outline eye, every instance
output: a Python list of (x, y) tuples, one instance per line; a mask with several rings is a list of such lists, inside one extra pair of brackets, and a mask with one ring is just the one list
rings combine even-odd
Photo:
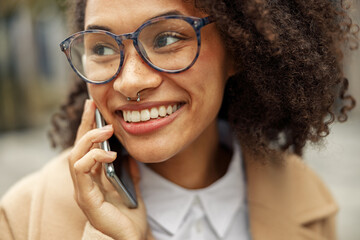
[(182, 40), (184, 40), (186, 39), (179, 34), (175, 32), (165, 32), (157, 35), (154, 40), (153, 43), (154, 48), (157, 49), (162, 48), (175, 43)]
[(110, 47), (103, 44), (97, 44), (93, 47), (92, 52), (96, 55), (103, 56), (114, 55), (116, 53), (114, 49)]

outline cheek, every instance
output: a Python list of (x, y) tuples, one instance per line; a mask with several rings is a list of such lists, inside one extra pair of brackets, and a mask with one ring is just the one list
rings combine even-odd
[(201, 104), (204, 106), (208, 106), (207, 113), (207, 117), (212, 118), (216, 117), (221, 106), (225, 87), (228, 76), (227, 72), (227, 67), (225, 54), (221, 52), (204, 51), (203, 55), (199, 57), (199, 71), (201, 76), (198, 80), (197, 86), (201, 97)]
[(110, 83), (106, 84), (97, 85), (87, 83), (89, 93), (92, 97), (97, 107), (100, 111), (106, 120), (107, 119), (109, 118), (107, 116), (111, 113), (108, 113), (108, 108), (107, 103), (110, 96), (111, 98), (111, 90), (110, 88), (112, 87)]
[(201, 56), (199, 56), (198, 62), (190, 69), (182, 79), (184, 79), (181, 87), (186, 90), (190, 98), (190, 112), (193, 114), (189, 115), (189, 122), (196, 121), (198, 122), (197, 127), (201, 126), (205, 127), (215, 119), (221, 106), (226, 81), (226, 77), (224, 73), (224, 66), (223, 59), (217, 59), (220, 61), (212, 61), (208, 59), (213, 59), (216, 57), (211, 53), (205, 53)]
[(198, 91), (202, 92), (205, 96), (210, 97), (209, 95), (215, 98), (222, 98), (224, 88), (226, 83), (227, 77), (227, 67), (225, 55), (221, 51), (217, 52), (206, 49), (205, 48), (203, 52), (199, 57), (193, 73), (196, 78), (193, 82), (194, 86)]

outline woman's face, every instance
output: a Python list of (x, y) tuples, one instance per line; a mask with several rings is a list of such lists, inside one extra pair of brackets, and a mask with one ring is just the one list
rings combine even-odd
[[(159, 162), (167, 160), (182, 152), (188, 147), (205, 145), (215, 125), (216, 117), (221, 106), (225, 84), (227, 79), (232, 73), (231, 63), (226, 53), (223, 42), (214, 24), (210, 24), (201, 29), (201, 51), (196, 63), (189, 69), (183, 72), (175, 74), (164, 73), (153, 69), (143, 61), (136, 51), (131, 40), (125, 40), (125, 59), (120, 73), (114, 80), (108, 83), (99, 85), (89, 84), (89, 90), (96, 104), (107, 122), (113, 124), (116, 136), (131, 155), (136, 159), (143, 162)], [(85, 29), (94, 27), (106, 29), (116, 34), (121, 34), (135, 31), (142, 23), (149, 19), (166, 13), (175, 11), (186, 16), (206, 17), (206, 15), (195, 9), (191, 3), (185, 3), (181, 0), (141, 0), (136, 1), (120, 0), (88, 0), (85, 15)], [(151, 120), (136, 122), (126, 122), (123, 117), (123, 113), (136, 119), (138, 115), (146, 117), (148, 110), (156, 115), (156, 109), (161, 113), (164, 107), (167, 111), (168, 107), (176, 111), (165, 117), (161, 117)], [(135, 100), (137, 95), (141, 90), (141, 101), (126, 101), (128, 96)]]

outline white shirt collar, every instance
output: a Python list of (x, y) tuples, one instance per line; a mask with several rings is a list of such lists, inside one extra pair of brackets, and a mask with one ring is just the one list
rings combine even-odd
[(231, 162), (225, 175), (207, 188), (197, 190), (201, 202), (204, 208), (206, 216), (208, 217), (209, 221), (219, 237), (223, 237), (231, 223), (238, 209), (245, 204), (245, 189), (241, 161), (241, 154), (239, 145), (235, 145)]
[(161, 227), (171, 234), (175, 234), (195, 200), (197, 196), (212, 227), (219, 237), (223, 237), (231, 223), (236, 212), (241, 206), (245, 204), (245, 187), (242, 166), (241, 151), (239, 145), (233, 140), (233, 155), (226, 174), (207, 188), (195, 190), (191, 190), (183, 188), (171, 182), (154, 172), (143, 164), (139, 164), (141, 175), (140, 187), (143, 199), (147, 208), (148, 217), (155, 221)]

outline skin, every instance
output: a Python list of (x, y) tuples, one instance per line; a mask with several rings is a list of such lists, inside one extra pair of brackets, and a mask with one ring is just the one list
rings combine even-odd
[[(131, 164), (131, 171), (139, 197), (139, 208), (130, 210), (118, 202), (122, 202), (112, 187), (102, 174), (100, 162), (113, 162), (117, 153), (107, 153), (96, 147), (97, 143), (104, 141), (114, 133), (134, 159), (145, 163), (156, 172), (171, 181), (183, 187), (193, 189), (206, 187), (221, 177), (226, 171), (230, 156), (220, 147), (216, 119), (222, 100), (226, 81), (234, 72), (220, 36), (214, 23), (201, 29), (202, 43), (199, 59), (189, 70), (176, 74), (169, 74), (156, 71), (143, 62), (130, 41), (125, 41), (125, 62), (119, 75), (111, 82), (99, 85), (89, 84), (88, 88), (94, 100), (86, 103), (81, 125), (78, 130), (77, 139), (69, 159), (75, 190), (75, 198), (93, 226), (104, 233), (116, 239), (139, 239), (152, 238), (146, 222), (145, 210), (138, 187), (139, 178), (136, 164)], [(191, 4), (178, 0), (150, 0), (136, 1), (114, 0), (103, 1), (88, 0), (85, 16), (85, 29), (92, 25), (102, 26), (117, 34), (127, 33), (135, 30), (146, 20), (169, 11), (178, 11), (187, 16), (205, 17), (206, 15), (193, 8)], [(184, 103), (174, 121), (159, 129), (146, 134), (136, 135), (126, 132), (120, 123), (117, 111), (129, 105), (160, 103), (158, 102)], [(93, 129), (95, 104), (110, 125), (102, 129)], [(141, 103), (126, 101), (127, 96), (134, 98), (141, 90)]]

